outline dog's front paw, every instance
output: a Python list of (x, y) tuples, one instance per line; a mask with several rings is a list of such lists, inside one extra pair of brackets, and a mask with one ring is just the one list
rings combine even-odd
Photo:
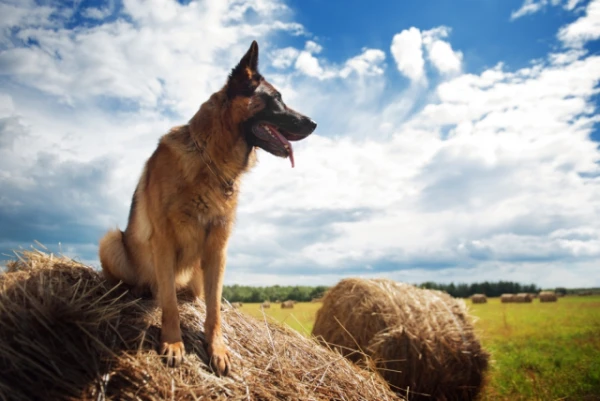
[(173, 343), (163, 342), (161, 346), (161, 355), (166, 358), (166, 362), (167, 366), (174, 367), (179, 366), (182, 362), (185, 351), (184, 345), (182, 341), (178, 341)]
[(214, 373), (218, 376), (227, 376), (231, 368), (230, 356), (226, 346), (225, 345), (222, 340), (216, 340), (207, 347), (208, 354), (210, 362), (210, 366)]

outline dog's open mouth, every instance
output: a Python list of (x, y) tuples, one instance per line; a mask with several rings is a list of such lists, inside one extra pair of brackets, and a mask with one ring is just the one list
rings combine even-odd
[(257, 138), (264, 142), (260, 147), (277, 156), (290, 158), (292, 169), (294, 166), (294, 158), (292, 146), (284, 134), (282, 134), (281, 130), (270, 124), (261, 122), (253, 125), (252, 127), (252, 131)]

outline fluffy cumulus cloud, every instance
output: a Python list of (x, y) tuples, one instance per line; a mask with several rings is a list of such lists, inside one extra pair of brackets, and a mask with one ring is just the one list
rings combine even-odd
[(438, 72), (444, 75), (456, 74), (460, 72), (463, 58), (462, 52), (453, 50), (451, 44), (444, 39), (449, 36), (450, 28), (443, 26), (423, 31), (413, 27), (396, 34), (393, 38), (390, 50), (396, 63), (397, 69), (414, 83), (427, 84), (426, 71), (426, 59), (430, 62), (432, 67)]
[(463, 57), (462, 52), (453, 50), (449, 42), (442, 40), (448, 37), (450, 29), (448, 27), (442, 26), (422, 33), (422, 38), (423, 44), (427, 50), (428, 57), (434, 67), (443, 74), (451, 74), (460, 72)]
[[(35, 8), (28, 2), (13, 2), (0, 27), (0, 192), (0, 246), (4, 250), (38, 240), (52, 246), (60, 240), (65, 251), (96, 263), (97, 241), (107, 227), (125, 224), (130, 198), (144, 162), (165, 130), (188, 119), (202, 101), (223, 83), (228, 71), (246, 49), (250, 40), (258, 35), (263, 73), (278, 86), (289, 105), (308, 114), (320, 124), (315, 135), (295, 144), (296, 168), (290, 170), (288, 162), (259, 151), (260, 164), (243, 180), (236, 228), (229, 247), (228, 283), (332, 284), (344, 276), (383, 276), (410, 282), (433, 281), (515, 280), (545, 285), (600, 286), (596, 263), (600, 254), (600, 150), (590, 136), (599, 120), (594, 102), (600, 80), (600, 56), (586, 53), (582, 45), (594, 38), (589, 21), (594, 0), (576, 20), (556, 33), (566, 48), (514, 71), (501, 64), (470, 74), (461, 53), (452, 47), (449, 27), (407, 29), (390, 38), (394, 74), (386, 74), (386, 50), (366, 47), (344, 60), (329, 60), (326, 46), (307, 38), (300, 47), (277, 46), (279, 35), (310, 35), (279, 1), (209, 1), (184, 4), (154, 0), (152, 8), (137, 0), (90, 9)], [(76, 30), (65, 29), (64, 16), (71, 13), (93, 22)], [(386, 89), (397, 70), (409, 80), (394, 93)], [(441, 78), (436, 86), (422, 85), (432, 73)]]
[(412, 27), (395, 35), (392, 40), (391, 49), (390, 49), (396, 63), (398, 70), (412, 81), (417, 82), (422, 81), (425, 76), (424, 68), (425, 64), (423, 55), (422, 42), (422, 38), (420, 30), (414, 27)]

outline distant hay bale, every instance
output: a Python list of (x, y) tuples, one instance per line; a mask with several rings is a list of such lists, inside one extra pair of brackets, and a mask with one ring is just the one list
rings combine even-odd
[(514, 298), (513, 302), (520, 303), (531, 303), (533, 298), (527, 293), (519, 293), (514, 296)]
[(503, 303), (510, 303), (515, 302), (515, 294), (502, 294), (500, 298), (502, 304)]
[(475, 294), (471, 296), (471, 299), (472, 303), (476, 304), (480, 304), (487, 303), (487, 297), (483, 294)]
[(317, 297), (319, 298), (312, 298), (311, 302), (314, 303), (322, 302), (322, 297)]
[(289, 308), (294, 308), (294, 302), (290, 300), (289, 301), (285, 301), (281, 303), (281, 307), (282, 309)]
[(313, 335), (359, 365), (375, 367), (395, 391), (402, 395), (409, 394), (409, 400), (474, 400), (483, 385), (484, 373), (487, 369), (489, 356), (481, 346), (476, 336), (469, 316), (464, 301), (455, 299), (443, 292), (420, 289), (413, 286), (382, 279), (369, 280), (359, 279), (345, 279), (329, 290), (323, 300), (323, 307), (317, 312)]
[(242, 302), (234, 302), (230, 305), (236, 309), (238, 309), (242, 307), (243, 306)]
[(551, 291), (541, 291), (539, 295), (540, 302), (557, 302), (558, 299), (555, 293)]
[(270, 308), (270, 306), (271, 306), (269, 301), (265, 301), (261, 304), (261, 308), (266, 309), (266, 308)]
[(167, 368), (157, 353), (160, 335), (161, 313), (152, 299), (137, 299), (121, 286), (110, 287), (97, 271), (69, 259), (33, 252), (24, 252), (19, 255), (22, 261), (9, 263), (9, 273), (0, 273), (0, 400), (22, 401), (27, 400), (234, 400), (395, 400), (399, 399), (376, 374), (363, 371), (344, 359), (291, 329), (250, 317), (230, 307), (222, 312), (222, 330), (231, 355), (233, 371), (228, 378), (218, 378), (208, 370), (203, 329), (205, 306), (202, 301), (179, 300), (183, 338), (187, 353), (181, 368)]

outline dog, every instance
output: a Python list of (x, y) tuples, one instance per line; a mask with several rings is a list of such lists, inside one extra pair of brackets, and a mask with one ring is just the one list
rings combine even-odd
[(231, 368), (230, 356), (222, 336), (220, 312), (227, 244), (234, 223), (241, 177), (256, 163), (256, 149), (260, 148), (276, 156), (289, 158), (294, 168), (293, 148), (290, 142), (304, 139), (315, 130), (316, 124), (312, 119), (293, 110), (284, 103), (280, 93), (258, 71), (259, 47), (254, 40), (249, 49), (229, 75), (226, 84), (203, 104), (187, 124), (175, 127), (160, 138), (157, 148), (147, 161), (133, 195), (126, 231), (110, 230), (99, 242), (99, 255), (104, 276), (111, 282), (121, 281), (139, 292), (150, 290), (162, 311), (160, 352), (168, 366), (178, 366), (184, 357), (185, 351), (181, 333), (176, 293), (181, 289), (188, 290), (196, 297), (204, 297), (206, 304), (205, 334), (209, 365), (217, 376), (227, 375)]

